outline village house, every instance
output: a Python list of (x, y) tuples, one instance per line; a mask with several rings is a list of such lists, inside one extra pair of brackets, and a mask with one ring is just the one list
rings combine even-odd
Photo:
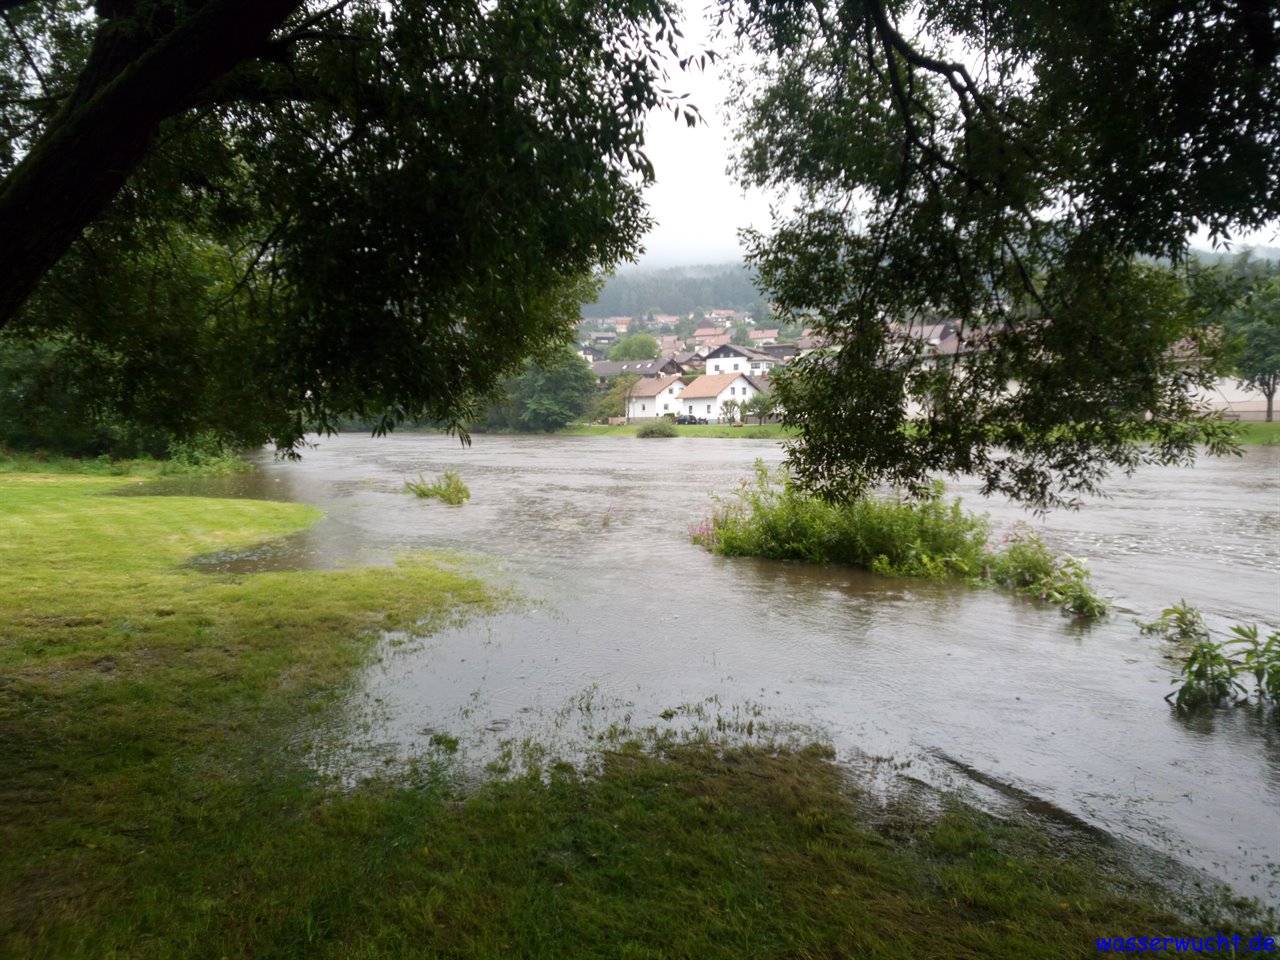
[(603, 386), (610, 380), (622, 374), (631, 374), (643, 378), (656, 378), (684, 372), (681, 365), (671, 358), (639, 361), (599, 361), (591, 364), (593, 374), (597, 377), (597, 385)]
[(703, 358), (710, 353), (719, 347), (729, 344), (731, 341), (729, 334), (722, 334), (718, 336), (706, 338), (699, 343), (695, 348), (694, 352)]
[(749, 339), (753, 347), (760, 347), (766, 345), (777, 343), (780, 332), (778, 328), (770, 328), (764, 329), (758, 328), (752, 329), (749, 333)]
[(680, 395), (687, 385), (680, 377), (675, 375), (642, 380), (634, 384), (627, 397), (626, 408), (626, 416), (630, 419), (640, 419), (660, 417), (669, 414), (673, 416), (681, 412)]
[(577, 353), (578, 355), (589, 362), (601, 361), (605, 359), (606, 355), (604, 351), (590, 344), (584, 344), (579, 346)]
[(730, 343), (720, 346), (706, 355), (706, 374), (716, 374), (740, 372), (758, 376), (765, 374), (782, 363), (776, 357), (764, 352)]
[(747, 316), (745, 313), (726, 309), (712, 309), (706, 313), (706, 318), (710, 323), (718, 325), (722, 327), (745, 321)]
[(679, 337), (672, 335), (660, 335), (657, 339), (659, 350), (664, 355), (672, 354), (684, 350), (684, 341)]
[(681, 367), (686, 374), (691, 373), (695, 373), (700, 374), (705, 372), (705, 361), (702, 355), (695, 351), (675, 355), (673, 358)]
[(724, 418), (724, 403), (731, 400), (740, 405), (756, 394), (767, 392), (767, 383), (750, 377), (744, 373), (721, 373), (701, 376), (686, 386), (679, 396), (680, 413), (718, 422)]
[(765, 345), (759, 348), (760, 352), (765, 353), (781, 362), (779, 363), (785, 364), (799, 355), (798, 345), (794, 343), (777, 343)]

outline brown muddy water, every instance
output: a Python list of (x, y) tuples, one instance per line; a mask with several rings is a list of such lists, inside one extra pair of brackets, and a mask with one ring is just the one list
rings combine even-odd
[[(1217, 632), (1244, 621), (1280, 628), (1280, 448), (1250, 448), (1241, 459), (1205, 460), (1192, 470), (1148, 469), (1111, 483), (1111, 497), (1040, 521), (1003, 502), (979, 500), (975, 484), (951, 483), (969, 507), (989, 511), (997, 527), (1029, 519), (1057, 551), (1087, 558), (1097, 589), (1115, 599), (1115, 613), (1097, 626), (1078, 626), (1050, 608), (996, 590), (876, 577), (848, 569), (714, 557), (690, 542), (688, 532), (712, 507), (711, 493), (728, 494), (758, 459), (778, 463), (782, 449), (773, 441), (572, 437), (476, 437), (472, 448), (439, 435), (325, 438), (298, 463), (274, 462), (264, 453), (254, 475), (170, 487), (171, 491), (287, 499), (319, 504), (328, 516), (305, 533), (245, 554), (202, 561), (213, 570), (326, 568), (389, 561), (406, 548), (455, 552), (475, 562), (481, 575), (533, 601), (411, 644), (389, 639), (364, 677), (323, 764), (398, 762), (458, 739), (463, 755), (481, 763), (542, 749), (565, 756), (626, 729), (695, 722), (746, 737), (790, 727), (823, 736), (853, 766), (964, 793), (989, 806), (1013, 805), (1105, 834), (1128, 848), (1189, 867), (1266, 903), (1280, 902), (1280, 720), (1240, 707), (1182, 717), (1164, 701), (1174, 667), (1170, 643), (1139, 634), (1133, 618), (1149, 619), (1179, 598), (1199, 608)], [(456, 509), (402, 492), (405, 479), (456, 468), (472, 491), (470, 503)]]

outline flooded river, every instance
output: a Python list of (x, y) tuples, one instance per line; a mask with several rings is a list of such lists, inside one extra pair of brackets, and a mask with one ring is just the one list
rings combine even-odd
[[(1241, 621), (1280, 627), (1280, 448), (1249, 448), (1242, 459), (1206, 460), (1192, 470), (1149, 469), (1111, 484), (1112, 498), (1035, 522), (1055, 550), (1087, 558), (1098, 590), (1115, 599), (1115, 613), (1100, 625), (1079, 627), (1050, 608), (992, 589), (873, 577), (854, 570), (714, 557), (689, 542), (688, 530), (761, 459), (778, 463), (782, 450), (772, 441), (478, 436), (470, 449), (444, 436), (403, 435), (380, 439), (346, 435), (324, 440), (299, 463), (276, 463), (264, 454), (257, 474), (211, 484), (206, 491), (307, 501), (328, 511), (318, 526), (277, 546), (220, 562), (233, 569), (314, 568), (388, 562), (405, 548), (456, 552), (475, 561), (482, 575), (537, 601), (403, 647), (390, 645), (363, 681), (365, 745), (399, 757), (431, 749), (432, 737), (454, 737), (481, 759), (524, 739), (553, 746), (586, 738), (613, 723), (644, 727), (694, 715), (738, 725), (796, 724), (815, 730), (850, 764), (903, 770), (931, 785), (960, 788), (984, 803), (1019, 803), (1177, 860), (1267, 902), (1280, 900), (1280, 722), (1239, 707), (1183, 718), (1164, 701), (1173, 667), (1167, 642), (1141, 635), (1133, 623), (1184, 597), (1220, 632)], [(405, 479), (456, 468), (473, 492), (469, 504), (456, 509), (402, 493)], [(983, 502), (962, 482), (949, 487), (1000, 525), (1029, 517), (1004, 502)]]

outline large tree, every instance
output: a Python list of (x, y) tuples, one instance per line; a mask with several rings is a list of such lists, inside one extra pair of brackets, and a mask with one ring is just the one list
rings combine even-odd
[[(721, 0), (725, 24), (760, 63), (738, 95), (743, 135), (737, 170), (746, 183), (790, 192), (797, 208), (768, 235), (752, 235), (749, 252), (781, 322), (813, 325), (834, 349), (805, 358), (777, 384), (786, 419), (802, 431), (790, 454), (800, 481), (839, 497), (885, 481), (922, 491), (931, 473), (977, 473), (987, 487), (1044, 508), (1094, 492), (1110, 468), (1189, 460), (1203, 442), (1218, 451), (1230, 444), (1226, 426), (1198, 414), (1192, 398), (1215, 375), (1213, 323), (1223, 305), (1220, 291), (1183, 265), (1189, 234), (1204, 226), (1220, 239), (1280, 218), (1280, 91), (1276, 7), (1265, 0), (1081, 0), (994, 3), (982, 0)], [(961, 334), (941, 357), (929, 341), (939, 323), (955, 324)]]
[(505, 395), (490, 409), (487, 424), (490, 429), (524, 432), (553, 432), (586, 415), (596, 396), (596, 379), (588, 363), (567, 346), (563, 346), (536, 360), (530, 359), (519, 376), (510, 379), (505, 385)]
[(1236, 351), (1236, 372), (1240, 383), (1262, 393), (1266, 400), (1265, 421), (1273, 422), (1275, 393), (1280, 386), (1280, 274), (1256, 280), (1240, 304), (1227, 315), (1226, 331), (1235, 339), (1233, 345)]
[(694, 115), (664, 94), (658, 51), (674, 44), (675, 30), (666, 0), (389, 0), (0, 0), (0, 324), (9, 343), (22, 338), (97, 357), (113, 402), (178, 433), (212, 426), (251, 442), (270, 438), (287, 446), (347, 413), (388, 426), (418, 416), (457, 423), (528, 355), (567, 335), (582, 277), (632, 255), (647, 222), (639, 191), (653, 174), (642, 148), (642, 123), (650, 108), (666, 103), (690, 121)]

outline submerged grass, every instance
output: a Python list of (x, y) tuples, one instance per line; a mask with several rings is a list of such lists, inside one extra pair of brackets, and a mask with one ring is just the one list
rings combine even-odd
[(406, 481), (405, 489), (421, 498), (433, 498), (438, 499), (451, 506), (461, 505), (470, 499), (471, 494), (469, 489), (456, 471), (447, 468), (441, 476), (430, 482), (421, 474), (415, 481)]
[(27, 958), (725, 957), (1051, 957), (1095, 955), (1094, 935), (1217, 929), (1212, 917), (1178, 920), (1147, 885), (1083, 853), (953, 804), (940, 813), (904, 802), (888, 816), (860, 799), (824, 748), (782, 749), (620, 741), (593, 776), (556, 764), (546, 776), (491, 781), (463, 792), (448, 768), (455, 743), (443, 736), (428, 757), (355, 786), (328, 782), (307, 763), (311, 740), (325, 724), (378, 629), (425, 630), (496, 601), (478, 582), (418, 558), (384, 569), (213, 577), (183, 566), (192, 556), (286, 534), (316, 519), (316, 510), (284, 503), (102, 496), (129, 481), (104, 478), (0, 477), (0, 928), (0, 955)]
[(892, 576), (963, 577), (1007, 585), (1019, 592), (1060, 605), (1066, 613), (1089, 620), (1105, 615), (1108, 604), (1089, 589), (1087, 572), (1080, 560), (1055, 556), (1037, 535), (1023, 526), (1015, 527), (995, 549), (989, 545), (990, 525), (986, 516), (963, 511), (958, 500), (944, 504), (939, 486), (934, 497), (914, 502), (868, 497), (836, 504), (804, 493), (792, 484), (784, 468), (771, 472), (757, 460), (754, 478), (744, 479), (734, 497), (720, 500), (715, 512), (690, 533), (694, 541), (719, 554), (842, 564)]

